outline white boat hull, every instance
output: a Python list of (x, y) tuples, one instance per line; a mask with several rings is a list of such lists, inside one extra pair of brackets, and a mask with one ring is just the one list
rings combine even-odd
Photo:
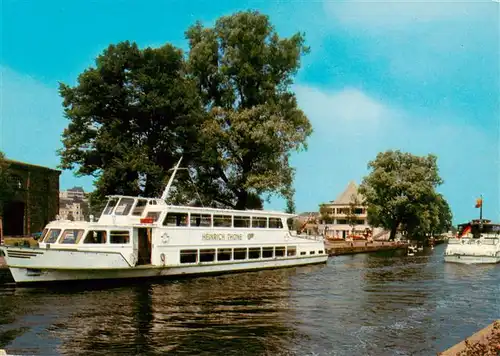
[(313, 264), (326, 263), (329, 255), (324, 255), (290, 258), (279, 258), (264, 260), (212, 264), (200, 264), (185, 266), (145, 266), (110, 269), (33, 269), (21, 267), (9, 267), (15, 283), (33, 283), (67, 281), (100, 280), (109, 279), (117, 280), (131, 278), (145, 278), (162, 277), (191, 276), (209, 274), (216, 274), (288, 267), (300, 266)]
[(493, 264), (500, 263), (500, 256), (485, 256), (463, 255), (445, 255), (444, 258), (445, 262), (457, 263), (466, 264)]

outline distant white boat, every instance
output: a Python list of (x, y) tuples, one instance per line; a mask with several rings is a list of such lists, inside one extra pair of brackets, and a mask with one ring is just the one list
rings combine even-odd
[(6, 262), (16, 283), (30, 283), (60, 281), (137, 278), (213, 274), (325, 263), (328, 257), (322, 236), (311, 236), (292, 233), (288, 228), (287, 219), (297, 215), (278, 212), (255, 210), (234, 210), (168, 205), (165, 201), (179, 164), (179, 160), (161, 198), (147, 198), (116, 195), (110, 196), (107, 204), (97, 222), (68, 221), (58, 220), (50, 222), (44, 229), (37, 248), (0, 246), (4, 253)]
[(450, 238), (444, 254), (444, 261), (449, 262), (468, 264), (491, 264), (500, 263), (500, 224), (495, 224), (488, 220), (475, 220), (469, 223), (459, 225), (459, 230), (456, 237)]

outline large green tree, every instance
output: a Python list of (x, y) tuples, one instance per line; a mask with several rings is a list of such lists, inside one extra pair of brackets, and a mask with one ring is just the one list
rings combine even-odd
[(364, 179), (358, 190), (365, 198), (365, 203), (368, 209), (368, 220), (371, 225), (390, 229), (390, 239), (393, 240), (399, 227), (412, 238), (423, 238), (429, 234), (443, 231), (451, 225), (451, 212), (445, 198), (436, 192), (436, 188), (443, 182), (439, 175), (436, 156), (431, 154), (424, 156), (417, 156), (397, 150), (391, 150), (377, 154), (375, 160), (369, 162), (368, 167), (371, 171)]
[(289, 164), (290, 153), (306, 148), (306, 140), (312, 131), (311, 123), (298, 107), (295, 95), (289, 88), (300, 65), (301, 56), (308, 51), (302, 34), (298, 33), (288, 38), (280, 38), (266, 16), (257, 12), (249, 11), (222, 17), (217, 20), (214, 27), (206, 28), (199, 22), (186, 32), (190, 47), (188, 63), (191, 74), (196, 81), (204, 106), (206, 115), (201, 134), (203, 142), (199, 147), (199, 163), (196, 170), (197, 185), (214, 201), (223, 205), (240, 209), (262, 207), (262, 196), (277, 193), (287, 200), (287, 211), (294, 211), (292, 184), (295, 170)]
[(184, 166), (190, 169), (180, 172), (175, 185), (173, 201), (238, 208), (262, 208), (262, 196), (281, 195), (287, 200), (287, 211), (295, 210), (292, 185), (294, 172), (289, 162), (290, 153), (306, 148), (306, 140), (312, 131), (310, 122), (298, 107), (294, 93), (289, 88), (299, 67), (301, 55), (307, 51), (302, 34), (280, 39), (267, 17), (256, 12), (244, 12), (220, 18), (212, 29), (197, 23), (186, 31), (190, 49), (186, 59), (180, 50), (170, 45), (154, 48), (139, 49), (136, 44), (127, 42), (112, 45), (97, 58), (95, 66), (88, 69), (80, 75), (76, 86), (61, 84), (60, 90), (69, 124), (63, 135), (64, 148), (60, 151), (62, 168), (69, 169), (77, 168), (77, 175), (95, 175), (96, 190), (89, 198), (96, 203), (106, 194), (159, 195), (168, 171), (182, 154)]
[(106, 194), (118, 194), (156, 196), (160, 194), (167, 170), (173, 166), (181, 153), (190, 154), (186, 148), (198, 139), (196, 131), (201, 119), (201, 102), (196, 91), (195, 82), (187, 76), (185, 62), (182, 51), (168, 44), (159, 48), (139, 49), (137, 45), (128, 41), (109, 46), (97, 59), (95, 67), (89, 68), (79, 75), (77, 86), (60, 85), (60, 93), (64, 100), (65, 113), (70, 122), (63, 134), (63, 147), (60, 151), (62, 168), (69, 169), (76, 167), (76, 175), (92, 175), (97, 178), (95, 182), (96, 189), (90, 198), (94, 205)]

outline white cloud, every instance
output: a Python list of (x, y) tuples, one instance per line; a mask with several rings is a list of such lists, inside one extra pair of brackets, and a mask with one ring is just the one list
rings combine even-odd
[(396, 111), (388, 108), (359, 90), (354, 88), (348, 88), (335, 92), (326, 92), (316, 88), (302, 85), (296, 85), (294, 89), (300, 101), (301, 108), (311, 114), (315, 117), (324, 119), (328, 121), (345, 121), (350, 122), (354, 121), (368, 123), (376, 123), (389, 116), (395, 115)]
[(343, 1), (339, 2), (329, 1), (324, 4), (326, 11), (343, 25), (354, 26), (358, 26), (375, 31), (390, 29), (396, 29), (402, 26), (430, 23), (440, 21), (473, 21), (478, 19), (481, 15), (490, 11), (498, 11), (498, 4), (491, 1), (475, 2), (472, 1), (466, 2), (451, 0), (422, 0), (418, 1), (396, 0), (365, 0), (363, 1)]
[(334, 92), (325, 92), (313, 87), (297, 86), (296, 90), (299, 106), (305, 111), (312, 123), (315, 132), (309, 140), (309, 150), (293, 156), (292, 163), (297, 169), (295, 185), (297, 193), (297, 206), (302, 212), (316, 209), (319, 203), (334, 198), (350, 180), (360, 181), (367, 172), (367, 163), (380, 152), (390, 149), (398, 149), (420, 155), (432, 153), (437, 155), (441, 175), (446, 182), (440, 189), (447, 197), (459, 221), (466, 220), (474, 211), (471, 203), (479, 193), (489, 197), (487, 210), (491, 212), (499, 211), (500, 195), (498, 186), (500, 162), (497, 155), (492, 153), (499, 152), (499, 140), (497, 132), (486, 132), (468, 125), (457, 119), (453, 120), (445, 117), (421, 117), (376, 99), (364, 91), (351, 88)]

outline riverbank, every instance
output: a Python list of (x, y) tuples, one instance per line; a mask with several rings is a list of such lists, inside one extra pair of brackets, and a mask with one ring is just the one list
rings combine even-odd
[(351, 242), (345, 241), (333, 242), (329, 241), (325, 243), (325, 248), (327, 252), (330, 256), (345, 255), (350, 254), (367, 253), (380, 251), (399, 250), (405, 250), (408, 248), (408, 244), (399, 243), (395, 242), (383, 241), (376, 241), (372, 242), (362, 241), (355, 241)]
[(467, 351), (476, 351), (470, 355), (489, 355), (489, 351), (493, 356), (493, 351), (500, 352), (500, 318), (486, 327), (480, 330), (468, 338), (450, 348), (443, 352), (438, 354), (440, 356), (455, 356)]

